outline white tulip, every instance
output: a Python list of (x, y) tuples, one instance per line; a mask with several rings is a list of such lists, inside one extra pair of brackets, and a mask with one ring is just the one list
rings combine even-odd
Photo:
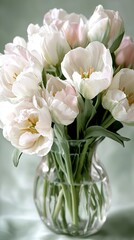
[[(40, 90), (39, 84), (42, 80), (42, 67), (39, 63), (37, 59), (30, 54), (24, 47), (12, 44), (7, 48), (7, 49), (5, 54), (1, 54), (0, 57), (0, 67), (1, 65), (0, 72), (0, 99), (4, 99), (6, 100), (10, 99), (18, 100), (18, 96), (19, 98), (21, 92), (21, 97), (31, 96)], [(24, 91), (24, 89), (28, 89), (27, 88), (29, 89)]]
[(40, 79), (34, 74), (32, 73), (34, 72), (21, 72), (17, 78), (17, 79), (14, 83), (12, 87), (12, 92), (18, 99), (26, 97), (32, 97), (34, 95), (40, 95), (41, 91), (41, 86), (40, 88), (39, 84), (41, 80), (42, 79)]
[(64, 80), (64, 81), (50, 75), (48, 75), (48, 79), (46, 87), (46, 100), (48, 104), (53, 120), (53, 121), (64, 125), (68, 125), (72, 123), (77, 116), (79, 112), (78, 106), (78, 102), (76, 92), (74, 88), (68, 83)]
[(50, 150), (53, 143), (53, 130), (51, 126), (51, 118), (50, 113), (47, 106), (46, 101), (42, 98), (36, 97), (34, 95), (32, 99), (25, 99), (22, 101), (18, 103), (13, 105), (13, 107), (12, 111), (9, 111), (8, 118), (11, 121), (8, 121), (4, 124), (3, 122), (3, 134), (6, 139), (10, 141), (12, 145), (21, 151), (27, 154), (36, 154), (39, 156), (43, 156), (47, 154)]
[(129, 124), (134, 124), (134, 70), (125, 68), (123, 69), (122, 69), (117, 73), (113, 79), (112, 83), (110, 87), (106, 93), (103, 97), (102, 104), (104, 108), (109, 110), (115, 119), (121, 122)]
[(61, 68), (64, 75), (66, 79), (68, 79), (75, 87), (78, 92), (82, 94), (85, 98), (90, 99), (94, 98), (96, 96), (101, 92), (109, 87), (111, 83), (113, 71), (112, 64), (112, 60), (111, 55), (109, 51), (102, 43), (98, 42), (91, 42), (85, 49), (80, 47), (72, 50), (66, 54), (61, 64)]
[(40, 62), (43, 66), (51, 65), (55, 66), (61, 63), (62, 60), (64, 56), (70, 49), (70, 48), (66, 40), (60, 32), (54, 28), (53, 27), (43, 26), (38, 29), (36, 25), (35, 27), (33, 24), (30, 24), (28, 28), (28, 49)]
[(20, 46), (24, 48), (27, 48), (27, 44), (24, 38), (17, 36), (13, 39), (13, 42), (11, 43), (6, 44), (5, 47), (4, 53), (7, 53), (5, 54), (9, 53), (13, 53), (14, 50), (16, 46)]
[[(88, 23), (88, 36), (90, 41), (99, 41), (103, 43), (109, 48), (113, 45), (113, 43), (117, 40), (119, 36), (123, 35), (124, 31), (124, 23), (117, 10), (116, 12), (112, 10), (104, 9), (103, 6), (99, 5), (100, 6), (97, 6), (93, 14), (89, 20)], [(117, 45), (116, 48), (118, 47)], [(120, 40), (121, 42), (121, 39)]]

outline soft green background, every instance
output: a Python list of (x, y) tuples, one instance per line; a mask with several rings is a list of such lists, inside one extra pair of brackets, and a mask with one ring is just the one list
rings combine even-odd
[[(34, 175), (37, 164), (38, 166), (39, 159), (24, 155), (17, 169), (14, 167), (11, 160), (11, 156), (13, 148), (3, 137), (0, 131), (0, 240), (66, 240), (70, 237), (62, 236), (57, 236), (44, 227), (36, 211), (33, 200), (32, 192)], [(101, 231), (88, 239), (105, 240), (118, 240), (123, 239), (125, 240), (134, 239), (134, 127), (126, 127), (120, 132), (124, 135), (131, 138), (124, 148), (110, 140), (105, 140), (99, 148), (99, 154), (106, 169), (109, 175), (112, 191), (112, 198), (111, 207), (107, 221)], [(24, 37), (26, 37), (26, 30), (29, 23), (37, 23), (42, 24), (43, 16), (45, 12), (54, 7), (66, 9), (69, 12), (75, 12), (85, 14), (88, 18), (94, 10), (96, 5), (102, 4), (106, 8), (118, 10), (124, 19), (126, 30), (126, 34), (131, 35), (134, 39), (134, 13), (134, 0), (106, 0), (101, 1), (93, 0), (94, 1), (86, 0), (20, 0), (0, 0), (0, 52), (3, 52), (4, 45), (9, 42), (17, 35)]]

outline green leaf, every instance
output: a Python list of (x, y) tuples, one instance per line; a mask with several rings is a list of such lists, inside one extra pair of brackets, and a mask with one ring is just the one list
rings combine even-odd
[(92, 126), (88, 128), (87, 129), (85, 133), (85, 139), (87, 139), (93, 137), (97, 138), (100, 137), (106, 137), (110, 138), (115, 141), (116, 141), (122, 145), (124, 146), (124, 141), (128, 141), (131, 140), (127, 138), (120, 135), (116, 133), (114, 133), (100, 126)]
[(118, 36), (118, 37), (114, 42), (110, 48), (110, 52), (113, 53), (119, 46), (121, 42), (124, 35), (124, 31), (123, 33)]
[(22, 152), (18, 149), (14, 149), (13, 153), (12, 154), (12, 159), (15, 167), (17, 167), (19, 163), (20, 158), (22, 154)]
[(102, 93), (99, 94), (95, 97), (96, 99), (95, 105), (94, 106), (97, 111), (97, 108), (101, 105), (102, 99)]
[(54, 128), (54, 133), (57, 139), (63, 140), (61, 139), (66, 139), (65, 128), (65, 126), (60, 124), (55, 123)]
[(96, 112), (96, 108), (93, 106), (92, 101), (93, 100), (88, 100), (86, 99), (85, 103), (85, 107), (84, 111), (85, 119), (87, 119), (89, 123), (90, 120), (91, 122), (91, 120), (94, 116)]
[(79, 125), (79, 132), (82, 128), (82, 131), (84, 131), (85, 125), (90, 122), (96, 113), (96, 110), (94, 105), (93, 104), (92, 100), (88, 99), (85, 99), (85, 101), (81, 101), (81, 103), (79, 100), (80, 106), (80, 110), (81, 110), (77, 118)]
[(57, 152), (52, 152), (51, 150), (50, 155), (51, 153), (51, 157), (55, 163), (55, 165), (57, 169), (57, 173), (60, 178), (60, 170), (65, 173), (66, 176), (66, 172), (65, 165), (62, 158), (61, 154), (60, 154)]
[(43, 68), (42, 75), (42, 79), (43, 87), (45, 88), (46, 87), (46, 83), (47, 81), (45, 68)]
[(58, 163), (61, 164), (60, 161), (64, 159), (65, 168), (65, 172), (63, 169), (63, 165), (60, 166), (62, 166), (61, 170), (63, 170), (64, 174), (66, 171), (66, 175), (69, 183), (73, 182), (72, 181), (72, 166), (70, 156), (69, 145), (66, 137), (65, 130), (64, 126), (59, 124), (55, 124), (54, 128), (54, 132), (56, 139), (55, 137), (55, 142), (57, 146), (54, 147), (57, 147), (58, 153), (61, 153), (62, 157), (62, 159), (58, 159)]

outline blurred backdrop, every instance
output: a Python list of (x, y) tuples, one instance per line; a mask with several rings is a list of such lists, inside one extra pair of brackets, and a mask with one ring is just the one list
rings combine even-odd
[[(134, 38), (134, 13), (133, 15), (134, 7), (134, 1), (132, 0), (89, 0), (22, 0), (0, 0), (0, 52), (3, 53), (5, 43), (12, 42), (12, 39), (16, 36), (20, 36), (26, 38), (26, 34), (27, 26), (31, 23), (39, 23), (41, 26), (44, 14), (50, 9), (55, 7), (64, 9), (69, 12), (74, 12), (81, 13), (89, 17), (93, 12), (96, 6), (100, 4), (107, 8), (119, 11), (124, 20), (126, 30), (126, 34)], [(13, 214), (12, 210), (14, 207), (14, 214), (18, 215), (22, 212), (27, 219), (32, 215), (33, 219), (37, 217), (33, 202), (32, 193), (33, 182), (35, 170), (40, 159), (24, 155), (21, 160), (19, 166), (15, 168), (11, 160), (11, 156), (13, 148), (2, 136), (2, 131), (0, 131), (0, 216), (9, 216)], [(110, 179), (112, 192), (112, 206), (110, 211), (113, 212), (120, 209), (132, 208), (134, 213), (134, 127), (129, 127), (125, 126), (121, 133), (131, 139), (131, 141), (126, 143), (124, 148), (111, 140), (106, 139), (100, 147), (98, 152), (107, 171)], [(0, 225), (0, 232), (5, 226), (4, 220)], [(6, 235), (0, 235), (0, 240), (5, 240), (9, 239), (5, 237), (1, 238), (1, 237)], [(10, 218), (11, 223), (14, 218)], [(20, 209), (19, 202), (22, 204)], [(20, 240), (19, 236), (18, 238), (13, 238)], [(25, 212), (23, 207), (23, 206), (25, 206)], [(5, 218), (1, 218), (1, 221)], [(134, 237), (134, 229), (133, 232)]]
[(88, 17), (94, 10), (96, 5), (102, 4), (106, 8), (115, 10), (119, 10), (119, 11), (123, 18), (125, 23), (126, 29), (126, 33), (134, 36), (133, 18), (134, 0), (111, 0), (113, 1), (107, 0), (66, 0), (68, 1), (60, 0), (22, 0), (24, 1), (18, 0), (0, 0), (0, 50), (2, 51), (5, 43), (11, 41), (13, 37), (17, 35), (26, 36), (26, 30), (29, 23), (37, 23), (42, 24), (42, 19), (45, 12), (54, 7), (66, 9), (68, 12), (76, 12), (84, 14)]

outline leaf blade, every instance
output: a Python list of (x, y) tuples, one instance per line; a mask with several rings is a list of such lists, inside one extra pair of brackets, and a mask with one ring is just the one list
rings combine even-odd
[(19, 163), (20, 158), (22, 154), (22, 152), (18, 149), (15, 148), (12, 154), (12, 160), (15, 167), (17, 167)]
[(113, 140), (118, 142), (119, 143), (124, 146), (124, 141), (129, 141), (130, 139), (120, 135), (120, 134), (112, 132), (106, 129), (101, 126), (92, 126), (88, 128), (87, 129), (85, 133), (85, 139), (87, 139), (93, 137), (97, 138), (98, 137), (107, 137)]

